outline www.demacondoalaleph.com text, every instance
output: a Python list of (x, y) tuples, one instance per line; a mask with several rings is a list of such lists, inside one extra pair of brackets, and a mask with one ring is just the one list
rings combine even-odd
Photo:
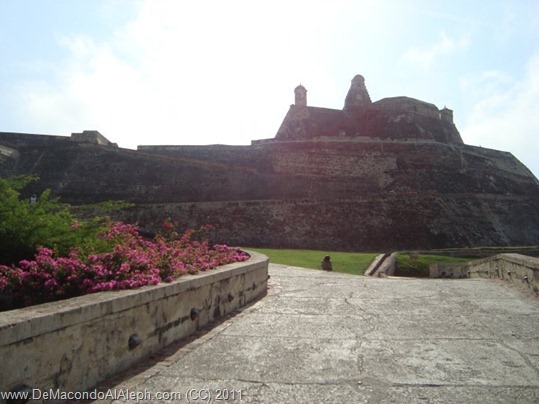
[(110, 389), (103, 391), (94, 390), (82, 392), (72, 391), (64, 391), (57, 389), (42, 390), (40, 389), (32, 389), (32, 390), (0, 392), (0, 398), (4, 400), (103, 400), (107, 399), (114, 400), (127, 400), (131, 401), (152, 400), (180, 400), (194, 394), (199, 396), (203, 396), (209, 394), (209, 390), (205, 389), (199, 389), (195, 391), (179, 392), (152, 392), (146, 389), (141, 391), (126, 389)]

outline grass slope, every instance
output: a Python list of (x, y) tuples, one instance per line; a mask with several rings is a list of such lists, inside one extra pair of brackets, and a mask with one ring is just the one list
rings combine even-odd
[[(320, 269), (320, 263), (325, 255), (330, 255), (332, 262), (334, 271), (359, 275), (363, 275), (365, 271), (373, 260), (379, 254), (375, 253), (355, 253), (328, 251), (306, 250), (255, 248), (246, 247), (245, 249), (255, 251), (268, 256), (271, 263), (282, 264), (299, 267), (314, 269)], [(429, 265), (433, 263), (452, 263), (467, 262), (474, 258), (458, 258), (438, 255), (408, 254), (403, 254), (397, 255), (397, 265), (396, 276), (415, 277), (429, 277)]]
[(322, 259), (328, 254), (331, 258), (334, 271), (359, 275), (363, 275), (369, 265), (378, 254), (376, 253), (355, 253), (327, 251), (305, 250), (272, 249), (262, 248), (253, 248), (245, 247), (245, 249), (255, 251), (263, 254), (269, 257), (271, 263), (282, 264), (306, 268), (316, 269), (320, 269)]

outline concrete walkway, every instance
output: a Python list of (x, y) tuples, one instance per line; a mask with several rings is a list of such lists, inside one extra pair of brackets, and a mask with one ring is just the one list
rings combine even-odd
[[(205, 402), (194, 398), (211, 398), (211, 403), (227, 397), (229, 402), (264, 403), (516, 403), (539, 403), (539, 302), (515, 289), (494, 281), (481, 280), (380, 279), (317, 271), (271, 264), (269, 293), (265, 298), (189, 341), (172, 347), (101, 389), (121, 394), (146, 394), (142, 402)], [(170, 399), (162, 392), (177, 392), (175, 399)], [(114, 403), (130, 401), (121, 399)]]

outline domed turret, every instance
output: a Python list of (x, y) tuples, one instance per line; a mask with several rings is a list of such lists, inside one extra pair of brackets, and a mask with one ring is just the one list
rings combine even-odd
[(307, 104), (307, 92), (306, 88), (302, 85), (300, 83), (300, 85), (296, 87), (294, 91), (295, 95), (295, 105), (298, 106), (306, 106)]
[(363, 106), (371, 104), (371, 100), (365, 85), (365, 81), (364, 77), (360, 75), (356, 75), (352, 80), (350, 88), (346, 97), (345, 102), (344, 110), (351, 110), (356, 109)]
[(441, 119), (450, 123), (453, 123), (453, 111), (445, 106), (444, 107), (441, 111), (440, 109), (440, 117)]

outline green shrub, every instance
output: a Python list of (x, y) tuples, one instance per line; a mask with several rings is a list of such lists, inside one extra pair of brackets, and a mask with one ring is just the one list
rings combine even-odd
[(35, 255), (39, 247), (47, 247), (62, 255), (67, 255), (72, 247), (76, 247), (84, 251), (101, 251), (108, 248), (107, 241), (95, 237), (105, 229), (104, 219), (98, 218), (86, 221), (77, 221), (70, 212), (69, 205), (61, 203), (57, 198), (52, 198), (50, 190), (44, 191), (40, 196), (27, 199), (20, 199), (20, 193), (31, 181), (37, 181), (37, 177), (27, 176), (20, 176), (7, 179), (0, 179), (0, 264), (12, 264)]

